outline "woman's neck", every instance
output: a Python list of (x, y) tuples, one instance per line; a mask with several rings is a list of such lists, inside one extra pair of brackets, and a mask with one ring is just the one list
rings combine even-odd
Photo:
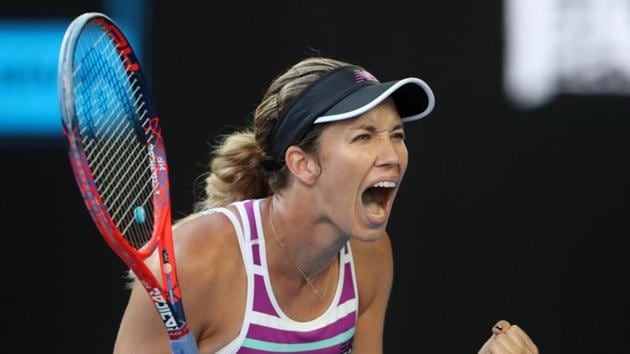
[(269, 197), (263, 205), (262, 215), (267, 215), (264, 222), (268, 243), (276, 243), (280, 252), (294, 264), (302, 276), (312, 279), (325, 272), (335, 259), (338, 253), (348, 240), (341, 232), (330, 223), (322, 220), (321, 216), (308, 198), (291, 198), (276, 194)]

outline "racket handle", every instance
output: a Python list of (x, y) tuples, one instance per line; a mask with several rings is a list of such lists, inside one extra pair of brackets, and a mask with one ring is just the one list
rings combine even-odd
[(198, 347), (196, 341), (191, 332), (186, 334), (186, 335), (174, 340), (172, 339), (170, 342), (171, 349), (173, 354), (199, 354)]

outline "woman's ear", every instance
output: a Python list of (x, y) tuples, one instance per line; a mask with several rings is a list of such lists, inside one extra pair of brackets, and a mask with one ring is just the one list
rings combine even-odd
[(312, 185), (320, 175), (321, 169), (318, 162), (314, 156), (305, 152), (300, 148), (296, 146), (290, 146), (285, 154), (285, 162), (288, 169), (295, 178), (306, 185)]

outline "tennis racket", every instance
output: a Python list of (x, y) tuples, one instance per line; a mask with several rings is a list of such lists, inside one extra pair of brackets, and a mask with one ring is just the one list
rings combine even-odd
[[(177, 276), (172, 237), (168, 171), (164, 145), (158, 117), (150, 99), (149, 91), (142, 74), (140, 63), (122, 32), (111, 19), (101, 13), (85, 13), (72, 21), (64, 35), (59, 58), (58, 81), (64, 135), (67, 141), (70, 161), (76, 181), (93, 220), (107, 243), (135, 274), (151, 298), (168, 333), (173, 353), (181, 354), (198, 353), (197, 345), (186, 321)], [(144, 262), (157, 249), (160, 261), (161, 283)]]

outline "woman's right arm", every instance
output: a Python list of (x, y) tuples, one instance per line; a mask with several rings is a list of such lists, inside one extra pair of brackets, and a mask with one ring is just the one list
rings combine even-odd
[[(210, 335), (221, 335), (215, 331), (221, 328), (217, 323), (222, 322), (221, 311), (212, 309), (222, 306), (217, 299), (226, 298), (220, 295), (221, 289), (218, 262), (227, 256), (224, 252), (234, 248), (224, 244), (236, 242), (232, 226), (222, 214), (212, 214), (189, 219), (177, 225), (173, 233), (178, 277), (182, 293), (182, 301), (191, 330), (198, 341), (206, 341), (206, 345), (212, 342)], [(135, 280), (118, 332), (114, 349), (114, 354), (171, 354), (167, 333), (156, 309), (146, 291), (139, 282)], [(154, 255), (146, 262), (160, 280), (158, 259)], [(215, 332), (209, 332), (210, 327)]]
[(150, 298), (145, 290), (138, 281), (135, 281), (130, 296), (129, 300), (121, 321), (114, 349), (114, 354), (133, 353), (143, 354), (141, 353), (169, 354), (171, 353), (168, 342), (168, 335), (158, 314)]

